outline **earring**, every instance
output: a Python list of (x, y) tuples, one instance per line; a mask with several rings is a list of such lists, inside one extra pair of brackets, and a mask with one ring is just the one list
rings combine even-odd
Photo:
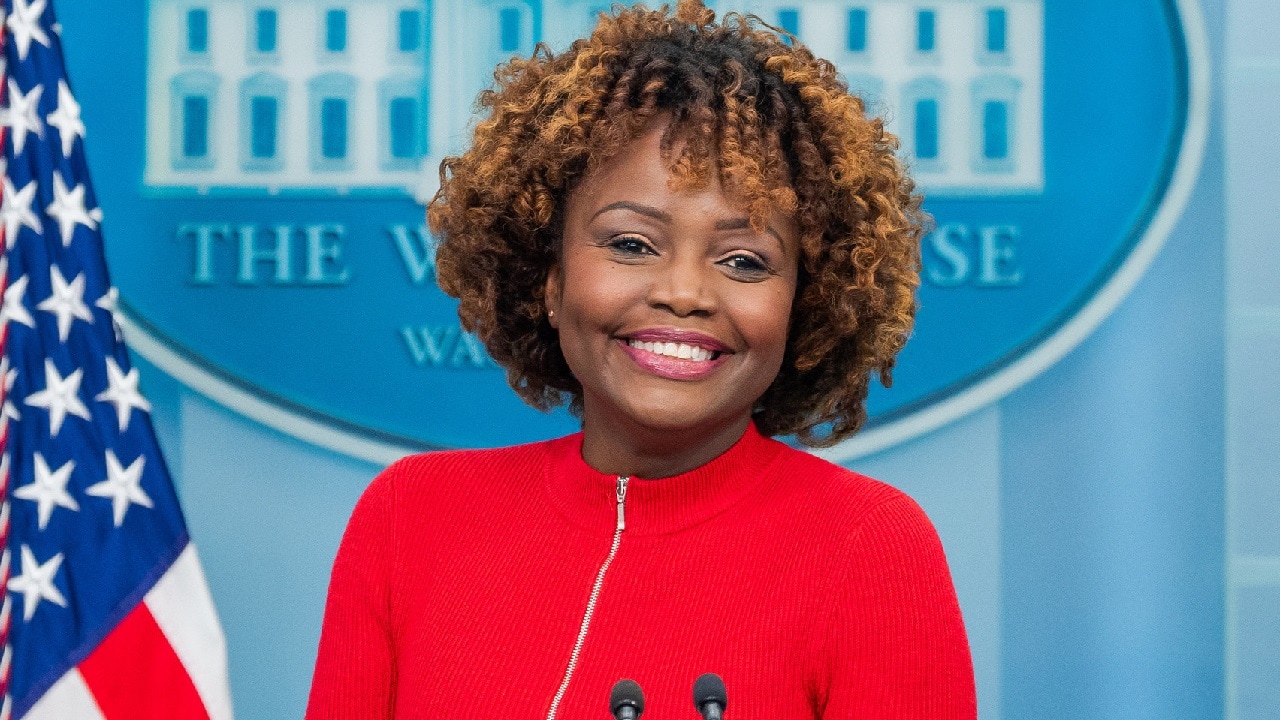
[(547, 315), (549, 319), (554, 317), (555, 313), (553, 310), (547, 310)]

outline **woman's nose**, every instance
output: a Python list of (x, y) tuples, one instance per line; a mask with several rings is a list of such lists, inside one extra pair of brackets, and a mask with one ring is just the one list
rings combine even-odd
[(701, 257), (673, 257), (656, 269), (650, 288), (649, 301), (652, 306), (665, 309), (680, 317), (709, 314), (715, 311), (717, 303), (714, 290), (714, 278), (710, 276), (714, 271)]

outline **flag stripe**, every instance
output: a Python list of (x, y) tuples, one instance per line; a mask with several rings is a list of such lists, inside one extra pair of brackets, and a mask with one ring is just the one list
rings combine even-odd
[(79, 666), (86, 683), (101, 709), (106, 720), (210, 720), (190, 677), (145, 603), (139, 603)]
[(173, 565), (147, 595), (145, 601), (153, 617), (184, 666), (208, 713), (210, 720), (232, 720), (232, 706), (226, 680), (227, 670), (225, 641), (194, 545), (189, 543)]
[(40, 699), (23, 718), (23, 720), (106, 720), (80, 673), (73, 669), (61, 677)]

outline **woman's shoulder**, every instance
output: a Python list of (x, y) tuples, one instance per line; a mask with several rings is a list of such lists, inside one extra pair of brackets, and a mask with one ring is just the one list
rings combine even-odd
[(814, 454), (786, 446), (775, 468), (783, 491), (792, 495), (817, 524), (826, 524), (837, 534), (852, 537), (873, 528), (872, 532), (884, 532), (888, 530), (933, 536), (936, 531), (920, 506), (906, 493), (892, 485), (829, 461)]
[(540, 473), (551, 455), (564, 445), (572, 442), (573, 435), (551, 440), (497, 448), (436, 450), (408, 456), (400, 459), (388, 467), (374, 479), (373, 485), (392, 485), (399, 489), (429, 486), (439, 482), (451, 483), (456, 480), (466, 480), (468, 484), (513, 477), (529, 477), (533, 473)]
[(819, 496), (838, 507), (846, 509), (863, 506), (873, 506), (885, 502), (908, 497), (902, 491), (889, 484), (834, 463), (811, 453), (780, 443), (783, 447), (774, 470), (791, 487), (806, 493)]
[(519, 484), (542, 474), (551, 454), (574, 436), (521, 445), (484, 449), (455, 449), (431, 451), (412, 455), (397, 460), (374, 477), (359, 497), (349, 525), (354, 526), (370, 525), (386, 529), (406, 522), (416, 526), (427, 517), (438, 523), (443, 517), (464, 516), (478, 511), (483, 512), (495, 495), (500, 496)]
[(483, 472), (544, 462), (548, 454), (559, 444), (566, 442), (570, 438), (559, 438), (552, 440), (493, 448), (436, 450), (407, 456), (395, 462), (384, 471), (399, 477), (427, 476), (441, 473), (462, 472)]

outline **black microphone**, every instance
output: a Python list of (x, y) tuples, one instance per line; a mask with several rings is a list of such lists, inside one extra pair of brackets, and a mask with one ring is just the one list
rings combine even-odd
[(705, 720), (722, 720), (724, 710), (727, 705), (726, 689), (723, 680), (716, 673), (706, 673), (697, 678), (693, 687), (694, 704), (698, 711)]
[(640, 687), (635, 681), (628, 679), (622, 679), (617, 682), (610, 693), (610, 709), (616, 720), (637, 720), (644, 711), (644, 696)]

